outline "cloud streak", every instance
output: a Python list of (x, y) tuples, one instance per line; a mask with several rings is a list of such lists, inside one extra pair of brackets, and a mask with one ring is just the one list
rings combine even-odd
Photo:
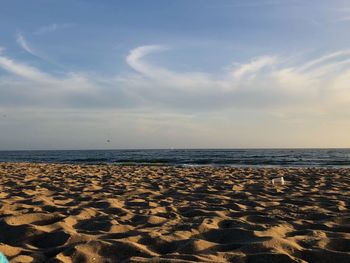
[(162, 51), (166, 50), (166, 48), (162, 46), (158, 45), (150, 45), (146, 46), (141, 46), (134, 49), (130, 51), (128, 56), (126, 57), (126, 61), (131, 68), (140, 73), (144, 75), (153, 76), (158, 73), (166, 73), (164, 70), (151, 65), (144, 61), (142, 59), (149, 54), (156, 52)]
[[(25, 38), (21, 32), (17, 33), (16, 40), (19, 45), (22, 49), (30, 54), (35, 57), (40, 59), (41, 60), (46, 62), (59, 68), (63, 68), (61, 65), (49, 59), (45, 56), (34, 50), (30, 46)], [(1, 51), (0, 53), (1, 55)]]
[(38, 56), (35, 53), (29, 46), (23, 35), (21, 33), (17, 33), (16, 40), (18, 44), (19, 44), (21, 48), (25, 50), (27, 52), (35, 56)]
[(18, 63), (10, 59), (3, 56), (0, 56), (0, 67), (9, 72), (17, 76), (42, 83), (45, 83), (53, 81), (53, 80), (49, 75), (44, 73), (37, 69), (26, 65), (24, 64)]
[(350, 72), (348, 68), (350, 61), (350, 51), (344, 50), (331, 53), (306, 61), (290, 63), (278, 56), (262, 56), (234, 66), (219, 74), (212, 74), (204, 72), (178, 72), (148, 62), (147, 57), (156, 52), (164, 52), (167, 48), (159, 45), (139, 46), (130, 51), (125, 61), (133, 71), (129, 73), (106, 77), (95, 74), (80, 72), (70, 72), (57, 76), (17, 61), (0, 54), (0, 68), (11, 74), (0, 77), (0, 88), (3, 100), (12, 101), (12, 105), (36, 107), (41, 105), (47, 107), (92, 108), (136, 109), (145, 109), (157, 111), (162, 110), (180, 112), (220, 111), (234, 109), (278, 109), (289, 111), (295, 109), (312, 109), (320, 112), (341, 107), (350, 102)]
[(241, 66), (233, 72), (233, 76), (238, 79), (242, 78), (243, 76), (251, 74), (255, 72), (259, 72), (262, 69), (266, 67), (271, 66), (276, 63), (276, 59), (275, 57), (265, 56), (254, 60), (249, 63), (245, 64)]

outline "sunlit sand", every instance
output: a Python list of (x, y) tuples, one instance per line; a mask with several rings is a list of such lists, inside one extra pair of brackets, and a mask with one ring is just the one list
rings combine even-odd
[[(350, 169), (292, 169), (188, 167), (184, 168), (147, 166), (138, 167), (134, 166), (26, 164), (1, 163), (0, 168), (0, 187), (1, 191), (0, 250), (14, 262), (203, 262), (350, 262), (350, 188)], [(273, 185), (271, 179), (284, 176), (285, 185)]]

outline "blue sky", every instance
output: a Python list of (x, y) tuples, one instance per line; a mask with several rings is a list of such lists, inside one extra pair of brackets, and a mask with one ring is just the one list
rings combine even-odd
[(257, 0), (253, 1), (226, 0), (214, 1), (209, 0), (89, 1), (40, 0), (36, 1), (13, 1), (2, 1), (0, 12), (0, 102), (0, 149), (164, 148), (277, 147), (350, 147), (349, 130), (350, 75), (349, 70), (350, 48), (350, 5), (348, 1)]

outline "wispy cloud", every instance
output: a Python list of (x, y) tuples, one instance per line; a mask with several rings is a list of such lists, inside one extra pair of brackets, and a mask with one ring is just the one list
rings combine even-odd
[(234, 67), (217, 74), (202, 72), (179, 72), (150, 63), (147, 59), (152, 53), (169, 50), (162, 45), (139, 46), (131, 51), (126, 58), (126, 62), (133, 71), (127, 74), (121, 74), (110, 76), (80, 72), (70, 72), (57, 76), (21, 62), (16, 61), (2, 54), (0, 56), (0, 68), (10, 73), (12, 77), (11, 82), (6, 75), (0, 78), (0, 91), (2, 91), (2, 100), (19, 100), (22, 105), (44, 105), (48, 107), (93, 108), (137, 109), (170, 110), (176, 112), (190, 112), (213, 111), (238, 108), (253, 109), (268, 109), (276, 108), (288, 110), (302, 108), (322, 111), (342, 107), (350, 102), (350, 71), (347, 67), (350, 63), (350, 52), (346, 50), (331, 53), (309, 60), (291, 63), (276, 55), (262, 56), (251, 60), (245, 63), (235, 63)]
[(30, 48), (27, 42), (22, 34), (22, 33), (18, 32), (20, 33), (17, 33), (16, 38), (17, 43), (19, 44), (21, 48), (22, 48), (29, 53), (35, 56), (37, 56), (34, 51)]
[[(123, 85), (135, 91), (144, 98), (157, 101), (173, 107), (182, 106), (205, 108), (228, 107), (271, 107), (285, 105), (297, 102), (300, 106), (315, 103), (319, 106), (326, 100), (328, 105), (337, 104), (334, 100), (343, 101), (350, 101), (350, 88), (346, 89), (346, 85), (350, 85), (349, 79), (347, 77), (349, 73), (348, 66), (350, 58), (350, 52), (346, 50), (331, 53), (308, 61), (304, 61), (290, 65), (286, 60), (277, 56), (264, 56), (254, 59), (249, 62), (238, 64), (232, 69), (219, 75), (215, 75), (202, 72), (177, 72), (150, 64), (145, 60), (145, 56), (164, 49), (158, 46), (142, 46), (131, 51), (127, 59), (128, 64), (140, 74), (123, 79)], [(342, 96), (341, 100), (338, 93), (341, 89)]]
[[(100, 142), (111, 136), (107, 131), (117, 134), (120, 143), (114, 147), (151, 147), (155, 145), (169, 147), (174, 143), (177, 147), (203, 147), (207, 146), (226, 147), (232, 138), (240, 138), (232, 141), (232, 146), (252, 147), (272, 145), (262, 143), (268, 141), (279, 147), (300, 146), (317, 146), (317, 141), (313, 144), (308, 140), (315, 137), (315, 130), (326, 130), (323, 139), (327, 140), (333, 129), (332, 123), (337, 122), (343, 129), (337, 145), (348, 139), (346, 129), (349, 129), (350, 77), (350, 53), (346, 50), (323, 55), (316, 58), (297, 62), (276, 55), (262, 56), (238, 63), (222, 72), (215, 74), (204, 72), (180, 72), (149, 62), (148, 57), (154, 52), (166, 51), (163, 46), (141, 46), (131, 50), (125, 60), (130, 67), (130, 72), (108, 76), (84, 72), (67, 72), (57, 75), (11, 58), (4, 53), (0, 54), (0, 69), (9, 73), (0, 75), (0, 110), (15, 116), (18, 123), (27, 123), (32, 132), (13, 134), (7, 136), (25, 138), (34, 145), (40, 144), (47, 134), (54, 134), (53, 138), (47, 137), (47, 145), (52, 145), (53, 141), (62, 147), (68, 147), (83, 145), (90, 148), (99, 147)], [(301, 143), (299, 135), (301, 131), (308, 134)], [(37, 141), (33, 142), (32, 138), (27, 135), (31, 133), (37, 134)], [(270, 139), (257, 140), (257, 129), (262, 137)], [(68, 138), (78, 138), (82, 140), (78, 145), (76, 140), (72, 141)], [(63, 135), (67, 135), (63, 146), (60, 141)], [(286, 145), (286, 136), (294, 143)], [(90, 131), (81, 135), (82, 130)], [(94, 141), (94, 145), (84, 143)], [(6, 146), (6, 140), (0, 140)], [(67, 125), (74, 129), (66, 129)], [(0, 121), (0, 125), (7, 125)]]
[(20, 47), (27, 52), (33, 56), (34, 56), (50, 64), (60, 68), (64, 68), (59, 64), (57, 63), (46, 57), (46, 56), (35, 50), (30, 46), (24, 36), (21, 32), (18, 32), (16, 36), (16, 40)]
[(50, 78), (48, 74), (46, 74), (35, 68), (19, 63), (16, 62), (4, 56), (0, 56), (0, 67), (9, 72), (18, 76), (26, 78), (32, 80), (42, 82), (51, 82), (53, 78)]
[(343, 50), (335, 52), (334, 52), (320, 57), (313, 60), (309, 61), (299, 68), (299, 70), (304, 71), (305, 71), (316, 66), (319, 66), (325, 63), (327, 64), (327, 62), (331, 60), (336, 58), (340, 58), (341, 59), (350, 55), (350, 50)]
[[(0, 78), (0, 91), (2, 91), (4, 100), (6, 101), (6, 93), (12, 97), (12, 93), (23, 97), (21, 101), (25, 101), (24, 97), (37, 97), (39, 100), (35, 103), (41, 104), (41, 103), (45, 104), (45, 96), (51, 96), (55, 94), (56, 105), (61, 104), (61, 105), (66, 104), (62, 101), (63, 97), (67, 98), (71, 95), (91, 96), (92, 93), (99, 88), (92, 79), (88, 79), (83, 73), (75, 72), (67, 72), (63, 75), (58, 76), (48, 73), (37, 68), (9, 58), (2, 54), (0, 54), (0, 69), (7, 71), (11, 75)], [(48, 98), (48, 102), (53, 100)]]
[(76, 25), (73, 23), (64, 23), (60, 24), (54, 23), (53, 24), (42, 26), (37, 29), (32, 33), (36, 35), (41, 35), (53, 32), (59, 30), (70, 28), (74, 27)]
[(142, 60), (142, 58), (152, 53), (166, 50), (166, 48), (162, 46), (158, 45), (148, 45), (146, 46), (141, 46), (130, 51), (130, 52), (126, 59), (127, 62), (131, 68), (140, 73), (146, 75), (154, 75), (154, 73), (160, 73), (157, 71), (164, 71), (149, 64)]
[(235, 78), (240, 78), (244, 76), (244, 75), (251, 74), (255, 72), (258, 72), (265, 67), (271, 66), (272, 65), (276, 63), (276, 57), (267, 56), (263, 56), (265, 57), (262, 57), (255, 59), (249, 63), (241, 65), (241, 66), (233, 71), (233, 73), (232, 73)]

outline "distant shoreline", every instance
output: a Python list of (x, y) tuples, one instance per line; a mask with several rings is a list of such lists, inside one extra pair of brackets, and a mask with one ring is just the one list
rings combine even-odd
[(350, 149), (260, 149), (256, 150), (252, 149), (216, 149), (177, 150), (102, 150), (46, 151), (0, 151), (0, 161), (5, 162), (22, 162), (45, 163), (86, 164), (98, 164), (146, 166), (199, 166), (230, 167), (342, 167), (340, 168), (350, 167)]
[(350, 170), (350, 166), (285, 166), (249, 165), (243, 165), (239, 166), (229, 165), (196, 165), (166, 164), (144, 163), (134, 163), (136, 164), (128, 163), (65, 163), (43, 162), (13, 162), (0, 161), (0, 165), (2, 164), (17, 165), (42, 165), (65, 166), (74, 166), (89, 167), (93, 166), (120, 167), (129, 167), (140, 168), (144, 167), (175, 168), (192, 168), (197, 169), (195, 168), (203, 169), (201, 168), (220, 169), (241, 169), (246, 170), (250, 169), (257, 170), (321, 170)]

